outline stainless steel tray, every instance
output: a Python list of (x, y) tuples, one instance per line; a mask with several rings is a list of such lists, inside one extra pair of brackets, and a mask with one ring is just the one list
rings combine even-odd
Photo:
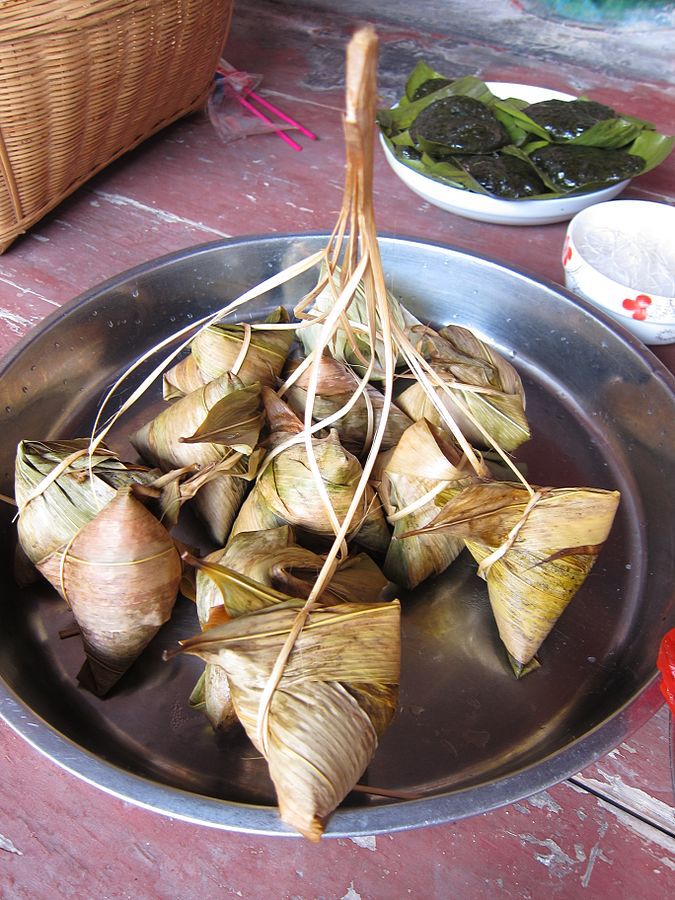
[[(493, 624), (485, 589), (465, 555), (445, 574), (403, 598), (403, 653), (400, 709), (365, 777), (370, 785), (423, 794), (421, 800), (393, 801), (352, 794), (329, 822), (328, 835), (370, 834), (453, 820), (516, 800), (565, 778), (618, 744), (660, 704), (653, 682), (660, 636), (673, 624), (673, 468), (675, 427), (673, 379), (655, 358), (630, 335), (561, 288), (477, 256), (446, 247), (394, 238), (380, 239), (388, 286), (424, 320), (468, 324), (510, 358), (524, 377), (534, 438), (517, 453), (533, 483), (619, 488), (623, 497), (614, 529), (592, 573), (541, 650), (542, 668), (518, 683), (511, 674)], [(78, 639), (60, 640), (57, 632), (72, 621), (64, 605), (44, 582), (22, 591), (12, 581), (12, 510), (3, 506), (0, 515), (5, 577), (0, 606), (0, 714), (24, 738), (62, 767), (110, 793), (169, 815), (218, 827), (267, 834), (287, 833), (278, 819), (265, 765), (242, 734), (219, 736), (186, 703), (201, 663), (189, 656), (162, 663), (161, 651), (198, 630), (193, 606), (185, 600), (114, 694), (103, 702), (78, 688), (75, 678), (83, 657)], [(19, 440), (78, 436), (87, 433), (102, 393), (120, 371), (156, 341), (324, 244), (325, 235), (249, 238), (199, 247), (141, 266), (76, 299), (30, 333), (0, 367), (0, 492), (12, 494), (14, 448)], [(249, 314), (256, 319), (279, 301), (290, 306), (312, 282), (310, 275), (257, 302)], [(145, 400), (113, 435), (112, 444), (133, 459), (125, 436), (160, 403), (157, 392)], [(207, 551), (206, 536), (192, 529), (189, 537)]]

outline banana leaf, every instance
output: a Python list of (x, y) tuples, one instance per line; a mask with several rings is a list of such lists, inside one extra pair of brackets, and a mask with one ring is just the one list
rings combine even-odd
[(588, 575), (610, 531), (620, 497), (619, 492), (587, 488), (537, 488), (534, 496), (519, 484), (493, 482), (470, 486), (449, 500), (433, 521), (416, 532), (420, 534), (446, 533), (462, 539), (479, 565), (479, 573), (487, 582), (489, 598), (501, 639), (507, 650), (516, 675), (524, 674), (547, 636)]
[(429, 423), (423, 418), (408, 428), (396, 447), (378, 458), (375, 476), (378, 482), (377, 489), (386, 513), (394, 527), (393, 537), (388, 549), (383, 568), (385, 575), (393, 582), (410, 589), (432, 576), (442, 573), (464, 548), (463, 539), (443, 531), (405, 536), (410, 532), (415, 532), (434, 520), (447, 501), (467, 485), (476, 482), (477, 478), (461, 453), (442, 431)]
[[(208, 326), (199, 332), (190, 345), (190, 353), (165, 374), (163, 382), (164, 398), (168, 400), (183, 396), (197, 390), (205, 384), (231, 371), (235, 364), (239, 363), (235, 374), (244, 385), (259, 383), (272, 387), (284, 364), (294, 338), (293, 329), (251, 329), (247, 336), (247, 326), (240, 324), (231, 325), (219, 323)], [(263, 322), (271, 324), (287, 323), (291, 320), (284, 307), (278, 307)], [(244, 342), (249, 339), (247, 350)]]
[(143, 458), (165, 471), (181, 466), (199, 465), (201, 472), (183, 486), (184, 497), (194, 497), (195, 509), (207, 525), (215, 541), (220, 544), (224, 543), (247, 490), (249, 481), (254, 477), (258, 459), (254, 450), (263, 422), (259, 384), (244, 386), (238, 378), (227, 373), (173, 403), (130, 437), (131, 443)]
[[(448, 85), (416, 101), (402, 103), (400, 100), (398, 105), (389, 109), (378, 109), (377, 114), (377, 121), (381, 128), (389, 135), (408, 129), (419, 114), (431, 104), (447, 97), (455, 95), (468, 96), (478, 100), (488, 105), (496, 99), (485, 83), (473, 76), (466, 76), (452, 82)], [(433, 77), (442, 77), (436, 73)]]
[[(495, 444), (510, 452), (530, 437), (525, 411), (525, 396), (519, 375), (509, 363), (467, 329), (457, 326), (448, 326), (437, 332), (422, 325), (409, 330), (409, 337), (445, 384), (447, 390), (437, 387), (436, 393), (439, 400), (451, 415), (468, 441), (476, 447), (489, 447)], [(437, 427), (444, 427), (443, 419), (420, 384), (416, 381), (398, 396), (396, 404), (414, 420), (425, 418)]]
[[(442, 153), (444, 159), (439, 159), (435, 148), (417, 147), (422, 152), (410, 153), (416, 145), (409, 132), (420, 112), (433, 102), (456, 93), (470, 96), (484, 103), (507, 130), (511, 143), (497, 152), (515, 155), (515, 151), (535, 141), (548, 144), (553, 141), (548, 131), (527, 115), (528, 104), (516, 98), (496, 98), (484, 83), (472, 76), (458, 79), (415, 101), (410, 99), (424, 82), (445, 77), (419, 62), (406, 84), (406, 92), (394, 109), (378, 109), (377, 119), (383, 134), (392, 152), (401, 163), (424, 175), (449, 186), (506, 199), (554, 199), (570, 195), (588, 193), (616, 182), (596, 177), (566, 188), (537, 172), (549, 190), (540, 194), (506, 198), (497, 194), (493, 195), (462, 169), (461, 157)], [(626, 178), (646, 173), (665, 160), (675, 145), (674, 137), (657, 132), (651, 122), (617, 112), (614, 117), (598, 122), (571, 140), (554, 142), (612, 150), (620, 149), (642, 160), (642, 166)]]
[[(368, 383), (364, 392), (347, 414), (336, 421), (332, 426), (337, 432), (344, 448), (359, 457), (367, 453), (372, 436), (380, 421), (384, 398), (380, 391)], [(359, 380), (351, 368), (338, 360), (324, 354), (321, 358), (318, 389), (312, 411), (313, 422), (319, 421), (337, 412), (347, 403), (355, 391)], [(388, 417), (386, 429), (380, 449), (385, 450), (395, 445), (412, 420), (392, 404)], [(285, 392), (288, 404), (299, 417), (304, 419), (310, 374), (308, 370)], [(288, 371), (292, 372), (297, 363), (289, 365)]]
[(120, 488), (103, 508), (71, 538), (67, 546), (54, 552), (38, 563), (39, 570), (69, 604), (80, 629), (87, 659), (78, 677), (83, 686), (100, 696), (105, 696), (127, 670), (170, 616), (177, 595), (182, 569), (180, 556), (167, 530), (134, 496), (130, 488)]
[[(260, 531), (285, 525), (294, 525), (301, 541), (322, 548), (334, 538), (333, 525), (317, 487), (303, 441), (283, 448), (267, 462), (242, 506), (232, 528), (231, 537), (243, 532)], [(362, 468), (357, 458), (342, 447), (337, 431), (331, 430), (326, 437), (312, 437), (312, 445), (321, 479), (339, 521), (343, 521), (354, 497), (362, 474)], [(373, 489), (368, 485), (347, 538), (376, 553), (386, 551), (390, 536), (381, 506)], [(276, 448), (302, 431), (302, 424), (289, 407), (266, 387), (262, 393), (271, 434), (268, 443)]]
[[(88, 450), (90, 442), (88, 437), (65, 441), (23, 441), (18, 445), (15, 466), (15, 498), (20, 511), (17, 525), (20, 546), (30, 561), (36, 564), (66, 544), (105, 507), (119, 489), (132, 485), (151, 487), (157, 482), (161, 472), (121, 461), (116, 453), (101, 445), (90, 457)], [(179, 502), (170, 484), (165, 489), (159, 491), (160, 497), (157, 513), (170, 526), (176, 523)]]
[(410, 74), (406, 82), (405, 89), (405, 94), (399, 102), (399, 106), (407, 102), (413, 102), (416, 93), (426, 82), (434, 82), (440, 79), (445, 79), (445, 76), (431, 68), (425, 61), (420, 59)]
[(258, 728), (261, 707), (274, 667), (295, 623), (301, 601), (292, 602), (239, 617), (182, 642), (182, 649), (222, 668), (227, 674), (237, 715), (255, 746), (265, 755), (276, 791), (281, 819), (314, 842), (320, 839), (327, 818), (357, 783), (377, 749), (379, 739), (397, 707), (400, 660), (400, 607), (397, 601), (381, 604), (346, 603), (312, 610), (293, 647), (270, 700), (267, 727)]

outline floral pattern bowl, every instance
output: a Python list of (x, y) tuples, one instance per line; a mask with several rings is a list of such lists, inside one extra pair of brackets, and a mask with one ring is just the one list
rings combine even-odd
[(589, 207), (575, 215), (568, 225), (562, 256), (566, 287), (602, 309), (648, 345), (675, 343), (675, 208), (662, 203), (636, 200), (614, 200)]

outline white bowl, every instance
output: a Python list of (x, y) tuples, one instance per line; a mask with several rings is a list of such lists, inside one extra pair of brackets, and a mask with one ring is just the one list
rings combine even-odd
[(589, 207), (574, 217), (568, 226), (562, 256), (566, 284), (569, 289), (601, 308), (630, 330), (647, 345), (675, 343), (675, 208), (665, 204), (638, 200), (618, 200)]
[[(624, 190), (631, 180), (625, 180), (610, 187), (576, 196), (541, 200), (516, 200), (500, 199), (443, 184), (410, 168), (396, 158), (380, 133), (380, 140), (387, 160), (394, 171), (409, 188), (428, 202), (445, 210), (458, 215), (485, 222), (512, 225), (538, 225), (566, 221), (570, 219), (581, 210), (597, 202), (610, 200)], [(572, 95), (536, 86), (499, 82), (485, 82), (491, 92), (502, 99), (513, 97), (532, 103), (553, 99), (570, 100), (577, 99)]]

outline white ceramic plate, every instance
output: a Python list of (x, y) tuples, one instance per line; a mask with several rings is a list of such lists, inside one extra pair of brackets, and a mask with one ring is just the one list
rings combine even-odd
[[(630, 180), (626, 180), (607, 188), (576, 196), (545, 200), (503, 200), (445, 185), (415, 171), (397, 160), (380, 133), (380, 141), (389, 164), (402, 181), (414, 192), (430, 203), (452, 213), (484, 222), (511, 225), (538, 225), (566, 221), (583, 209), (595, 203), (612, 199), (625, 189)], [(535, 86), (501, 82), (486, 82), (489, 89), (500, 98), (514, 97), (532, 103), (553, 99), (570, 100), (576, 99), (573, 95)]]

